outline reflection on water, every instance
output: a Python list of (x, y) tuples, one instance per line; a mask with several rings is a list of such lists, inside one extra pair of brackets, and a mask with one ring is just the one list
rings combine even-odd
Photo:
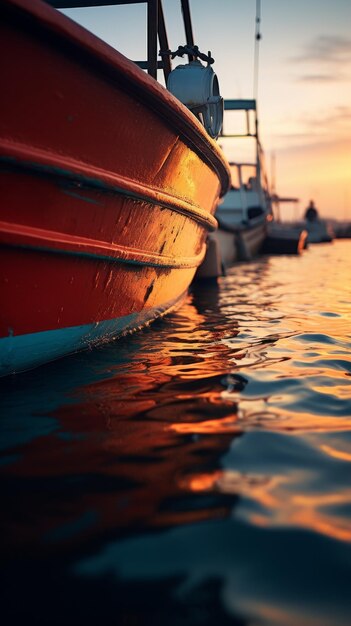
[(10, 380), (2, 380), (1, 439), (3, 574), (2, 622), (8, 624), (21, 620), (31, 624), (110, 623), (132, 626), (149, 625), (323, 625), (336, 626), (350, 624), (351, 526), (351, 370), (350, 243), (346, 241), (312, 248), (301, 258), (277, 257), (235, 267), (217, 288), (197, 287), (180, 310), (145, 331), (90, 353), (83, 353)]

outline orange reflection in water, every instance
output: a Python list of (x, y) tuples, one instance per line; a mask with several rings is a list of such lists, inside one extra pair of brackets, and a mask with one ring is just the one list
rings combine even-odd
[[(65, 401), (52, 415), (59, 425), (58, 430), (35, 439), (14, 464), (9, 464), (4, 470), (7, 476), (24, 476), (28, 479), (68, 482), (70, 490), (58, 505), (53, 498), (43, 498), (40, 492), (31, 494), (32, 524), (25, 527), (15, 526), (12, 519), (8, 519), (8, 533), (20, 551), (43, 535), (81, 518), (86, 510), (97, 512), (96, 521), (80, 535), (71, 537), (73, 542), (84, 542), (96, 534), (123, 528), (165, 526), (194, 522), (228, 514), (228, 506), (220, 502), (208, 506), (172, 508), (166, 504), (184, 496), (184, 490), (180, 483), (183, 476), (191, 473), (200, 461), (215, 467), (221, 454), (227, 450), (238, 430), (235, 402), (222, 400), (223, 378), (227, 376), (230, 349), (220, 341), (229, 328), (213, 327), (194, 305), (190, 296), (180, 311), (174, 313), (166, 325), (159, 324), (156, 343), (154, 329), (146, 330), (142, 338), (142, 359), (139, 354), (138, 337), (122, 339), (116, 346), (116, 352), (123, 358), (109, 365), (109, 376), (76, 389), (72, 393), (72, 402)], [(211, 442), (206, 438), (185, 438), (187, 425), (204, 434), (212, 432)], [(79, 484), (86, 477), (94, 483), (90, 490), (80, 489)], [(234, 322), (229, 331), (234, 334), (237, 328)], [(213, 307), (219, 295), (216, 291)], [(51, 383), (54, 389), (56, 383), (54, 377)], [(133, 355), (133, 341), (137, 349)], [(45, 386), (50, 389), (50, 380)]]
[(328, 454), (330, 456), (334, 458), (347, 461), (351, 461), (351, 453), (335, 449), (330, 446), (325, 445), (321, 445), (321, 450)]
[[(251, 524), (266, 527), (272, 527), (293, 526), (312, 530), (338, 540), (351, 542), (351, 526), (349, 520), (326, 512), (326, 510), (348, 504), (351, 500), (351, 489), (344, 490), (340, 493), (311, 493), (304, 495), (298, 492), (300, 486), (305, 480), (304, 474), (296, 472), (293, 477), (279, 476), (268, 476), (248, 474), (227, 470), (217, 471), (192, 475), (180, 482), (180, 487), (194, 491), (217, 492), (239, 496), (245, 500), (253, 501), (256, 506), (264, 510), (260, 513), (256, 512), (245, 514)], [(238, 511), (240, 515), (240, 503)]]
[[(326, 408), (325, 397), (332, 408), (334, 398), (344, 398), (346, 390), (343, 362), (346, 358), (343, 345), (327, 341), (332, 329), (336, 337), (343, 337), (349, 327), (349, 317), (324, 317), (317, 312), (330, 313), (336, 292), (342, 286), (331, 264), (327, 286), (325, 274), (316, 262), (313, 273), (309, 255), (298, 260), (299, 272), (293, 270), (295, 261), (282, 258), (251, 264), (227, 277), (224, 290), (208, 290), (188, 298), (181, 310), (139, 337), (126, 338), (116, 345), (116, 354), (122, 355), (122, 365), (117, 359), (109, 364), (109, 378), (89, 383), (72, 392), (72, 403), (65, 401), (53, 414), (59, 424), (60, 434), (70, 433), (70, 440), (52, 433), (37, 438), (18, 461), (3, 469), (7, 475), (50, 478), (92, 476), (98, 486), (56, 506), (54, 500), (33, 493), (31, 504), (32, 524), (22, 532), (13, 530), (17, 544), (29, 542), (29, 536), (40, 536), (48, 527), (74, 520), (88, 510), (98, 511), (97, 522), (85, 534), (136, 526), (152, 527), (192, 522), (217, 516), (242, 515), (252, 524), (271, 526), (291, 526), (307, 528), (344, 541), (351, 541), (351, 530), (342, 513), (333, 513), (333, 509), (351, 503), (351, 491), (334, 484), (323, 484), (320, 493), (308, 486), (310, 475), (299, 470), (299, 458), (293, 459), (284, 474), (278, 469), (265, 476), (248, 469), (246, 473), (235, 470), (235, 454), (232, 469), (222, 469), (221, 461), (236, 437), (257, 430), (273, 433), (298, 433), (305, 437), (332, 432), (351, 431), (351, 422), (345, 412), (337, 416)], [(202, 503), (196, 508), (187, 505), (187, 497), (207, 493), (228, 495), (228, 499)], [(347, 450), (339, 450), (323, 442), (318, 448), (323, 454), (340, 461), (350, 462), (351, 456)], [(316, 404), (304, 405), (304, 396), (312, 390), (323, 403), (321, 415)], [(300, 302), (299, 295), (312, 288), (312, 282), (318, 285), (310, 300)], [(302, 400), (298, 410), (288, 406), (300, 392)], [(317, 382), (320, 375), (331, 378), (333, 385)], [(249, 512), (243, 510), (246, 500), (253, 504)], [(180, 500), (182, 505), (173, 508), (168, 503)], [(257, 382), (260, 391), (250, 393)], [(338, 359), (340, 369), (332, 369)], [(301, 287), (302, 273), (306, 283)]]
[(314, 432), (318, 433), (329, 432), (347, 432), (351, 430), (351, 422), (348, 416), (336, 418), (334, 415), (316, 415), (303, 411), (299, 412), (284, 408), (280, 402), (284, 397), (276, 397), (272, 396), (268, 401), (264, 399), (243, 399), (236, 397), (237, 405), (237, 411), (240, 418), (240, 426), (243, 431), (247, 431), (257, 428), (262, 428), (274, 432), (297, 432), (305, 433)]
[(351, 490), (337, 497), (331, 497), (330, 499), (317, 496), (309, 496), (306, 499), (298, 497), (292, 499), (295, 506), (289, 515), (281, 516), (284, 518), (279, 520), (279, 523), (285, 523), (306, 528), (338, 540), (343, 541), (351, 542), (351, 528), (350, 521), (342, 518), (324, 514), (319, 509), (319, 507), (329, 505), (341, 505), (349, 502), (351, 497)]
[(231, 416), (220, 419), (209, 420), (193, 423), (176, 423), (171, 425), (170, 429), (177, 433), (188, 434), (186, 433), (197, 434), (218, 434), (226, 432), (237, 433), (241, 432), (241, 431), (236, 422), (236, 415)]
[(281, 626), (282, 624), (285, 626), (296, 626), (299, 624), (303, 626), (321, 626), (320, 616), (316, 617), (312, 615), (307, 615), (305, 606), (304, 608), (303, 625), (301, 622), (301, 613), (298, 606), (294, 607), (290, 606), (288, 611), (274, 605), (255, 601), (248, 607), (248, 610), (252, 609), (252, 604), (255, 606), (256, 614), (259, 614), (263, 624), (269, 624), (269, 626)]
[(211, 473), (204, 473), (193, 476), (188, 477), (184, 479), (179, 480), (179, 486), (187, 490), (195, 492), (208, 491), (214, 489), (218, 481), (222, 475), (222, 471), (218, 470)]

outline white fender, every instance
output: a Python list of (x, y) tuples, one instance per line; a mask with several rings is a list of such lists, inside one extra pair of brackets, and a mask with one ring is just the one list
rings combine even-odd
[(169, 75), (167, 83), (167, 87), (171, 93), (190, 109), (201, 121), (212, 138), (217, 138), (222, 128), (223, 118), (223, 98), (220, 96), (219, 89), (218, 79), (211, 66), (205, 67), (200, 61), (196, 60), (184, 65), (178, 65)]

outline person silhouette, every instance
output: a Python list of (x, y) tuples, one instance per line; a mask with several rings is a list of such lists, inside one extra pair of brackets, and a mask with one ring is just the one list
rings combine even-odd
[(305, 220), (309, 221), (310, 222), (316, 221), (318, 218), (318, 212), (316, 208), (313, 200), (311, 200), (305, 212)]

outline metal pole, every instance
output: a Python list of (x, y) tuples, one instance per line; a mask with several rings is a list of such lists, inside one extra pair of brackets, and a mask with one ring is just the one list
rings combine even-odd
[[(168, 39), (167, 34), (162, 4), (162, 0), (158, 0), (158, 34), (160, 46), (161, 50), (165, 52), (169, 49)], [(163, 69), (165, 81), (166, 83), (170, 73), (172, 70), (170, 55), (164, 55), (162, 58)]]
[(260, 0), (256, 0), (256, 4), (255, 35), (254, 63), (254, 68), (253, 91), (253, 97), (257, 102), (258, 94), (258, 81), (259, 59), (259, 44), (261, 37), (260, 29), (261, 13), (261, 5)]
[(157, 44), (158, 22), (158, 0), (148, 0), (148, 9), (147, 13), (148, 29), (148, 37), (147, 44), (148, 54), (147, 58), (148, 66), (148, 74), (157, 80)]
[[(181, 5), (183, 17), (184, 26), (186, 38), (186, 42), (188, 46), (194, 46), (194, 40), (192, 28), (191, 17), (190, 13), (189, 0), (181, 0)], [(189, 54), (188, 57), (189, 62), (195, 60), (194, 56)]]

